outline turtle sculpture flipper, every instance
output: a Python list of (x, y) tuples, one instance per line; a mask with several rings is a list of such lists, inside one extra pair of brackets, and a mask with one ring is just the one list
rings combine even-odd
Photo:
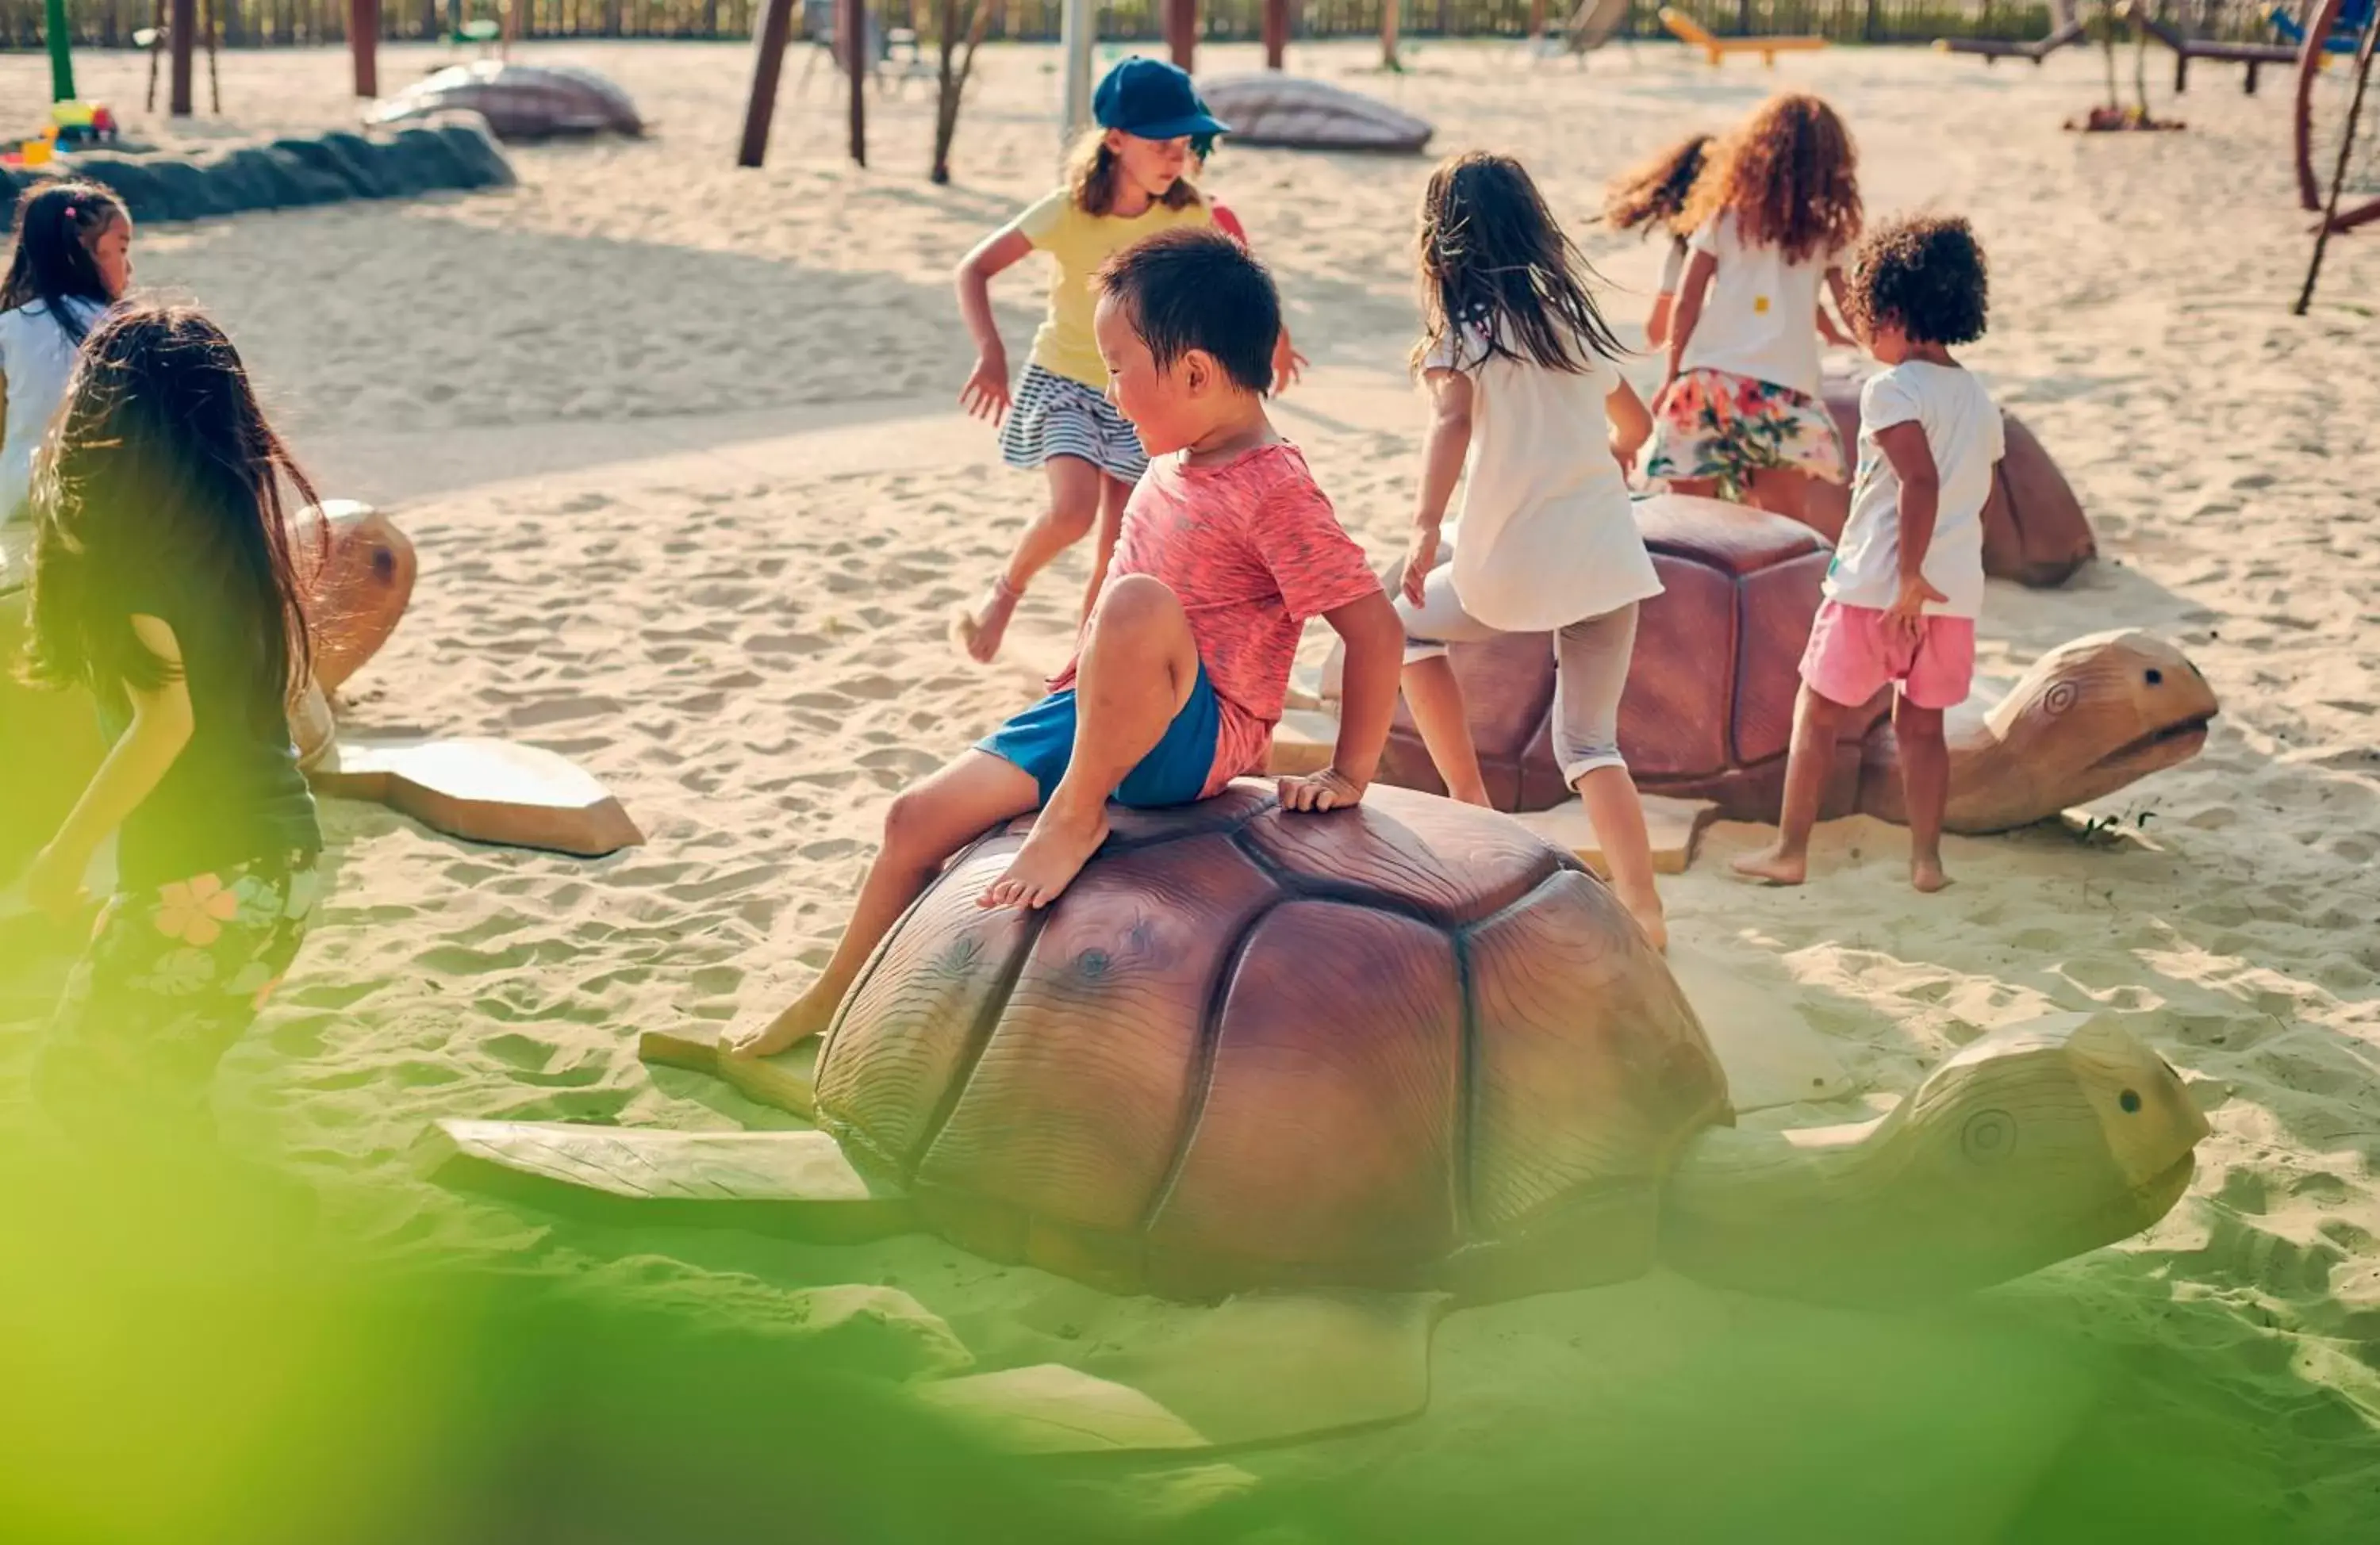
[[(728, 1137), (449, 1123), (455, 1177), (551, 1187), (602, 1205), (807, 1234), (919, 1226), (993, 1261), (1027, 1264), (1109, 1291), (1196, 1302), (1354, 1292), (1369, 1304), (1482, 1301), (1625, 1280), (1661, 1261), (1716, 1284), (1834, 1301), (1906, 1300), (1995, 1282), (2138, 1230), (2173, 1204), (2205, 1129), (2173, 1071), (2109, 1019), (2049, 1021), (1983, 1036), (1926, 1080), (1893, 1115), (1862, 1128), (1739, 1133), (1725, 1073), (1676, 979), (1599, 881), (1507, 816), (1390, 787), (1330, 815), (1285, 814), (1267, 789), (1243, 782), (1218, 798), (1168, 812), (1113, 811), (1114, 835), (1053, 906), (1035, 913), (977, 905), (1022, 840), (1026, 822), (991, 834), (954, 860), (879, 948), (805, 1072), (792, 1056), (740, 1067), (701, 1034), (648, 1038), (647, 1055), (724, 1070), (747, 1091), (812, 1113), (820, 1131)], [(1027, 1406), (1052, 1396), (1049, 1381), (991, 1386)], [(1309, 1408), (1297, 1421), (1342, 1426), (1348, 1412)]]
[[(1812, 529), (1785, 517), (1711, 500), (1664, 494), (1637, 501), (1638, 521), (1666, 590), (1643, 604), (1618, 736), (1638, 786), (1647, 793), (1711, 801), (1727, 818), (1773, 823), (1779, 812), (1801, 655), (1818, 606), (1831, 549)], [(2218, 706), (2211, 688), (2178, 647), (2135, 630), (2082, 637), (2049, 652), (1988, 712), (1953, 711), (1949, 829), (1974, 835), (2039, 821), (2196, 754)], [(1570, 798), (1554, 758), (1549, 728), (1555, 684), (1551, 646), (1545, 634), (1512, 634), (1451, 646), (1489, 794), (1499, 809), (1546, 810)], [(1861, 812), (1896, 822), (1902, 817), (1887, 690), (1864, 707), (1838, 745), (1820, 811), (1828, 818)], [(1444, 787), (1402, 705), (1379, 768), (1382, 781), (1437, 791)], [(1322, 689), (1335, 696), (1335, 653)], [(1447, 562), (1459, 528), (1440, 547)]]

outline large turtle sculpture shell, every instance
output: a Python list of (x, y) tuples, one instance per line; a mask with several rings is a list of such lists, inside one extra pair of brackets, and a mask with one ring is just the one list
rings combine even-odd
[[(1783, 516), (1712, 500), (1664, 494), (1637, 501), (1637, 519), (1664, 592), (1644, 602), (1619, 723), (1619, 744), (1641, 790), (1672, 797), (1712, 801), (1729, 819), (1775, 821), (1781, 803), (1801, 656), (1820, 602), (1832, 548), (1810, 527)], [(2126, 631), (2086, 635), (2046, 654), (1988, 712), (1954, 712), (1946, 730), (1952, 762), (1947, 827), (1970, 834), (2002, 830), (2046, 818), (2196, 754), (2218, 705), (2211, 689), (2179, 648), (2143, 633)], [(1451, 647), (1491, 803), (1509, 811), (1547, 810), (1571, 798), (1554, 754), (1549, 726), (1557, 684), (1550, 639), (1544, 634), (1510, 634)], [(1820, 813), (1902, 818), (1888, 688), (1850, 720), (1830, 768)], [(1437, 791), (1444, 787), (1402, 702), (1378, 773), (1383, 781)], [(1275, 771), (1296, 771), (1306, 748), (1276, 742)], [(1323, 692), (1335, 694), (1335, 656)], [(1461, 532), (1451, 526), (1443, 562)]]
[(460, 110), (480, 113), (499, 139), (511, 140), (606, 132), (639, 137), (645, 122), (624, 89), (597, 72), (580, 66), (525, 64), (485, 59), (441, 69), (370, 107), (366, 121), (383, 125), (425, 118), (441, 112)]
[(2117, 1023), (2077, 1016), (1998, 1031), (1966, 1046), (1879, 1121), (1792, 1132), (1735, 1128), (1724, 1071), (1676, 980), (1598, 879), (1505, 815), (1392, 788), (1330, 815), (1284, 814), (1267, 787), (1245, 782), (1188, 808), (1112, 814), (1114, 834), (1057, 902), (1042, 911), (984, 909), (979, 899), (1020, 848), (1028, 821), (990, 834), (953, 860), (878, 949), (823, 1041), (761, 1060), (728, 1054), (703, 1030), (648, 1032), (640, 1055), (722, 1074), (747, 1093), (811, 1117), (818, 1131), (670, 1132), (538, 1123), (446, 1121), (449, 1175), (583, 1204), (847, 1240), (925, 1228), (995, 1261), (1028, 1263), (1107, 1289), (1203, 1302), (1258, 1289), (1428, 1290), (1474, 1302), (1630, 1278), (1658, 1261), (1705, 1281), (1835, 1301), (1888, 1300), (1993, 1283), (2134, 1232), (2163, 1215), (2186, 1186), (2204, 1125), (2173, 1070)]

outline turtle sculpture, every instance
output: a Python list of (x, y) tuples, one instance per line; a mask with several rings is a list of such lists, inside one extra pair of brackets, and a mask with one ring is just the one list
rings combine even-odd
[[(1725, 818), (1773, 822), (1780, 807), (1800, 662), (1832, 550), (1813, 530), (1789, 518), (1716, 501), (1664, 494), (1637, 501), (1638, 521), (1665, 591), (1644, 604), (1620, 722), (1620, 743), (1639, 787), (1650, 793), (1712, 801)], [(2081, 637), (2046, 654), (1988, 711), (1954, 710), (1948, 726), (1952, 779), (1945, 824), (1953, 831), (1987, 834), (2044, 819), (2195, 755), (2218, 706), (2212, 690), (2179, 648), (2129, 629)], [(1545, 634), (1512, 634), (1451, 648), (1491, 801), (1501, 810), (1543, 811), (1570, 799), (1552, 751), (1549, 720), (1555, 685), (1552, 651)], [(1903, 818), (1888, 692), (1878, 695), (1839, 747), (1821, 811), (1827, 818), (1860, 812), (1895, 822)], [(1378, 774), (1383, 781), (1437, 791), (1444, 787), (1402, 705)], [(1297, 771), (1316, 749), (1306, 739), (1276, 736), (1274, 771)], [(1323, 696), (1335, 696), (1336, 656), (1324, 672)]]
[[(2074, 491), (2042, 444), (2015, 415), (2002, 412), (2007, 452), (1994, 473), (1993, 489), (1981, 517), (1985, 573), (2037, 588), (2059, 585), (2096, 552), (2094, 536)], [(1848, 452), (1856, 457), (1859, 443), (1861, 380), (1830, 376), (1824, 384), (1823, 397)], [(1849, 490), (1821, 484), (1822, 493), (1808, 514), (1809, 523), (1831, 542), (1838, 539), (1848, 514)]]
[(1200, 80), (1198, 90), (1208, 110), (1231, 126), (1231, 139), (1234, 144), (1294, 149), (1417, 154), (1426, 148), (1435, 130), (1430, 123), (1380, 101), (1324, 81), (1269, 71)]
[(1283, 813), (1268, 787), (1244, 781), (1211, 801), (1166, 812), (1113, 811), (1113, 836), (1047, 911), (984, 910), (977, 901), (1018, 849), (1029, 821), (990, 834), (956, 858), (879, 950), (803, 1074), (798, 1049), (767, 1064), (716, 1054), (710, 1041), (649, 1034), (643, 1055), (708, 1068), (816, 1120), (816, 1132), (640, 1133), (563, 1124), (446, 1123), (458, 1177), (548, 1182), (544, 1195), (846, 1239), (924, 1228), (995, 1261), (1028, 1263), (1111, 1291), (1202, 1302), (1258, 1289), (1438, 1290), (1474, 1302), (1632, 1278), (1658, 1261), (1712, 1285), (1828, 1301), (1886, 1302), (1991, 1284), (2130, 1235), (2161, 1217), (2186, 1188), (2205, 1126), (2173, 1069), (2109, 1020), (2040, 1025), (1982, 1036), (1937, 1069), (1890, 1115), (1861, 1126), (1789, 1132), (1735, 1128), (1726, 1076), (1681, 987), (1602, 882), (1507, 815), (1394, 788), (1327, 816)]
[(462, 110), (480, 114), (499, 140), (513, 140), (609, 131), (633, 137), (642, 135), (646, 125), (630, 97), (618, 85), (593, 70), (573, 66), (524, 64), (485, 59), (442, 68), (370, 107), (367, 122), (384, 125), (426, 118), (442, 112)]

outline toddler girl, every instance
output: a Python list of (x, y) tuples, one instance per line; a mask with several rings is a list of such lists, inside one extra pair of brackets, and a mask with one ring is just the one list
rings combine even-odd
[(1679, 493), (1724, 496), (1801, 519), (1815, 480), (1839, 485), (1847, 480), (1843, 452), (1820, 392), (1819, 334), (1847, 344), (1818, 304), (1822, 278), (1842, 305), (1841, 258), (1859, 235), (1862, 214), (1852, 140), (1836, 113), (1815, 97), (1791, 93), (1772, 98), (1730, 138), (1696, 185), (1686, 209), (1691, 255), (1679, 288), (1647, 474)]
[(34, 453), (63, 397), (78, 348), (93, 321), (129, 288), (131, 220), (115, 194), (85, 181), (39, 184), (20, 196), (15, 213), (15, 238), (0, 284), (0, 522), (25, 519)]
[(1973, 671), (1975, 623), (1985, 594), (1981, 516), (2005, 447), (2002, 419), (1986, 389), (1948, 353), (1984, 335), (1987, 308), (1985, 261), (1965, 221), (1930, 217), (1900, 221), (1878, 232), (1861, 248), (1845, 312), (1884, 369), (1862, 389), (1860, 468), (1848, 518), (1803, 656), (1779, 841), (1771, 850), (1737, 861), (1737, 872), (1774, 883), (1799, 884), (1833, 750), (1851, 717), (1888, 685), (1895, 686), (1893, 718), (1912, 842), (1911, 882), (1923, 893), (1947, 885), (1938, 851), (1949, 774), (1942, 713), (1967, 697)]
[(27, 899), (54, 911), (72, 911), (86, 868), (103, 837), (117, 833), (116, 887), (58, 1008), (42, 1063), (42, 1094), (56, 1112), (83, 1126), (116, 1106), (142, 1125), (202, 1117), (213, 1068), (288, 969), (315, 904), (320, 831), (289, 732), (287, 705), (310, 674), (310, 650), (285, 514), (315, 496), (262, 415), (228, 339), (196, 310), (177, 308), (118, 311), (89, 334), (48, 450), (36, 469), (28, 664), (37, 681), (89, 687), (115, 742), (72, 811), (25, 875)]
[[(1440, 164), (1427, 186), (1420, 213), (1419, 260), (1423, 333), (1413, 358), (1433, 398), (1419, 498), (1398, 608), (1408, 642), (1402, 686), (1416, 725), (1452, 797), (1480, 805), (1489, 803), (1446, 645), (1504, 632), (1553, 632), (1558, 667), (1555, 747), (1565, 779), (1581, 796), (1603, 848), (1615, 891), (1657, 947), (1667, 941), (1643, 811), (1616, 740), (1619, 708), (1633, 650), (1638, 603), (1661, 589), (1634, 522), (1623, 470), (1649, 431), (1647, 411), (1613, 363), (1621, 351), (1586, 288), (1590, 272), (1523, 168), (1509, 157), (1472, 152)], [(1441, 522), (1468, 456), (1469, 483), (1451, 564), (1435, 572)]]

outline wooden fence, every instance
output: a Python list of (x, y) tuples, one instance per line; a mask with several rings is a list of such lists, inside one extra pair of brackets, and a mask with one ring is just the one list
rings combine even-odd
[[(2046, 0), (1672, 0), (1718, 33), (1819, 34), (1836, 42), (1922, 42), (1939, 37), (2032, 38), (2049, 29)], [(756, 0), (526, 0), (524, 32), (534, 38), (747, 38), (758, 8)], [(228, 47), (329, 44), (346, 38), (346, 0), (212, 0), (220, 39)], [(1532, 0), (1398, 0), (1404, 37), (1519, 37), (1530, 28)], [(499, 16), (497, 0), (383, 0), (382, 35), (391, 41), (431, 41), (450, 34), (463, 22)], [(77, 46), (128, 47), (136, 30), (157, 24), (160, 0), (76, 0), (71, 12)], [(2248, 0), (2161, 0), (2156, 8), (2195, 36), (2269, 37), (2262, 6)], [(1383, 0), (1292, 0), (1293, 37), (1350, 37), (1378, 33)], [(1056, 39), (1062, 0), (992, 0), (1002, 7), (992, 36), (1022, 42)], [(1122, 0), (1097, 7), (1102, 39), (1150, 42), (1162, 38), (1162, 0)], [(1203, 39), (1247, 42), (1259, 37), (1262, 0), (1207, 0), (1200, 9)], [(0, 50), (42, 47), (43, 0), (0, 0)], [(929, 30), (939, 7), (922, 0), (869, 0), (886, 24)], [(1635, 0), (1624, 35), (1659, 37), (1658, 0)], [(1548, 0), (1547, 15), (1557, 22), (1568, 8), (1565, 0)]]

